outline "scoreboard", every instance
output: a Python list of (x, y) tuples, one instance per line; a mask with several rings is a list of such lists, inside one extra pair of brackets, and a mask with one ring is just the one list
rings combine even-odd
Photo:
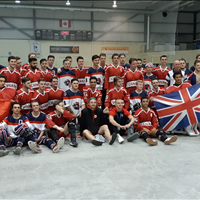
[(64, 30), (66, 31), (58, 30), (35, 30), (35, 39), (38, 40), (48, 40), (65, 41), (92, 41), (93, 39), (93, 32), (91, 31), (72, 31)]

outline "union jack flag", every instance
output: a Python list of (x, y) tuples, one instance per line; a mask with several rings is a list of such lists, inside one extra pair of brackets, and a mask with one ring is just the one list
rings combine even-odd
[(189, 87), (175, 92), (154, 97), (154, 100), (161, 126), (162, 126), (164, 131), (170, 131), (183, 128), (190, 125), (198, 123), (200, 120), (200, 83), (197, 84)]

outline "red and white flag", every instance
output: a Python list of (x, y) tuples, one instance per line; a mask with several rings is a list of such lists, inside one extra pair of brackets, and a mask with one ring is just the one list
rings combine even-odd
[(71, 26), (71, 20), (59, 20), (60, 26), (61, 27), (65, 27), (70, 28)]

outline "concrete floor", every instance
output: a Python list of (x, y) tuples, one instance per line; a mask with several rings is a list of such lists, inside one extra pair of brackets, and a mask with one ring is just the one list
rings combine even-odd
[[(200, 137), (195, 137), (179, 136), (178, 142), (166, 147), (162, 142), (158, 142), (158, 146), (150, 147), (146, 143), (139, 139), (131, 143), (126, 142), (120, 145), (116, 142), (113, 146), (108, 145), (107, 143), (100, 147), (95, 147), (86, 140), (78, 139), (79, 147), (75, 148), (69, 146), (69, 140), (67, 140), (65, 145), (58, 154), (54, 154), (46, 147), (42, 145), (42, 154), (37, 154), (33, 153), (25, 146), (23, 152), (20, 156), (16, 156), (12, 152), (7, 156), (0, 158), (1, 169), (0, 190), (0, 199), (106, 199), (196, 199), (200, 198)], [(12, 151), (13, 148), (8, 148)]]

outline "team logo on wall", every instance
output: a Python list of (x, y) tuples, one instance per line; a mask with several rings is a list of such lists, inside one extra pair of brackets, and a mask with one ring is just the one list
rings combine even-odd
[(76, 102), (73, 104), (73, 108), (76, 110), (79, 110), (80, 107), (78, 102)]
[(64, 82), (66, 86), (69, 86), (70, 84), (70, 80), (68, 79)]

